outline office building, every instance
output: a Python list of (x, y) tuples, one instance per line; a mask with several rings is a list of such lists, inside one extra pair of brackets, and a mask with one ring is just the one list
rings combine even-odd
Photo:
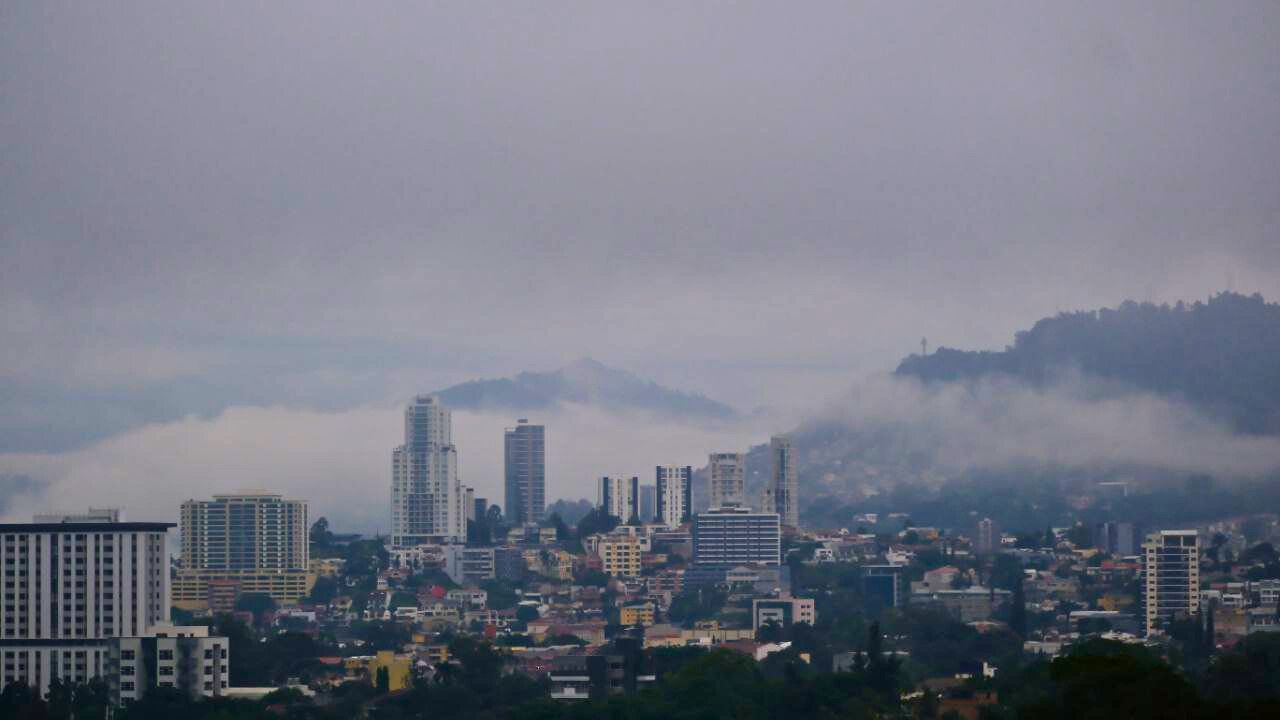
[(465, 540), (465, 523), (464, 498), (457, 470), (457, 451), (451, 440), (451, 415), (436, 396), (418, 396), (406, 407), (404, 444), (395, 448), (392, 453), (391, 538), (393, 547), (409, 547), (420, 544), (452, 542)]
[(230, 675), (229, 639), (225, 637), (210, 637), (208, 626), (179, 626), (164, 623), (151, 627), (146, 636), (113, 638), (109, 643), (107, 669), (104, 675), (112, 702), (117, 705), (141, 699), (152, 687), (176, 688), (191, 699), (222, 696), (228, 688)]
[(906, 602), (906, 590), (903, 572), (906, 567), (898, 565), (871, 565), (863, 567), (863, 594), (868, 604), (878, 603), (880, 608), (902, 608)]
[(795, 623), (805, 623), (812, 626), (816, 624), (815, 600), (808, 598), (799, 598), (786, 597), (782, 598), (757, 598), (752, 601), (753, 630), (758, 632), (762, 626), (771, 623), (783, 628), (789, 627)]
[(657, 466), (656, 471), (656, 521), (673, 529), (689, 521), (692, 509), (692, 492), (693, 470), (691, 466)]
[(173, 604), (179, 608), (193, 610), (210, 609), (215, 597), (224, 598), (244, 593), (262, 593), (270, 595), (278, 604), (295, 604), (310, 592), (308, 505), (303, 501), (285, 499), (281, 494), (264, 491), (246, 491), (240, 493), (214, 496), (213, 500), (187, 500), (181, 507), (181, 542), (180, 565), (173, 584)]
[(694, 515), (692, 534), (694, 565), (731, 565), (754, 564), (779, 565), (781, 557), (781, 537), (779, 516), (775, 513), (755, 512), (748, 508), (734, 507), (718, 507)]
[(639, 487), (639, 477), (607, 476), (600, 479), (599, 488), (599, 508), (609, 515), (619, 518), (621, 522), (626, 523), (634, 517), (638, 517), (639, 509), (638, 505)]
[(793, 448), (789, 437), (780, 435), (771, 437), (770, 446), (771, 470), (769, 483), (765, 491), (764, 512), (776, 512), (780, 517), (783, 525), (794, 528), (799, 527), (798, 482)]
[(504, 434), (505, 462), (505, 518), (508, 524), (515, 525), (540, 522), (545, 512), (545, 427), (541, 425), (530, 425), (527, 419), (519, 419), (515, 427), (506, 429)]
[(173, 523), (123, 522), (116, 511), (92, 511), (88, 514), (69, 516), (40, 515), (42, 522), (0, 525), (0, 568), (6, 585), (0, 599), (0, 689), (15, 681), (25, 683), (44, 696), (53, 680), (80, 684), (107, 674), (110, 639), (146, 634), (147, 628), (170, 620), (170, 588), (167, 534)]
[(1199, 611), (1200, 597), (1199, 568), (1199, 538), (1196, 530), (1165, 530), (1149, 535), (1142, 547), (1142, 603), (1145, 620), (1145, 629), (1148, 635), (1163, 634), (1173, 620), (1191, 616)]
[(638, 507), (638, 515), (642, 522), (647, 523), (654, 523), (657, 517), (657, 500), (656, 485), (651, 485), (639, 484)]
[(745, 500), (745, 455), (741, 453), (712, 453), (709, 458), (709, 484), (710, 508), (744, 505)]
[(487, 498), (475, 498), (473, 502), (473, 509), (470, 515), (473, 520), (478, 521), (483, 521), (487, 518), (489, 506)]
[(995, 522), (989, 518), (985, 518), (977, 523), (973, 546), (975, 553), (982, 554), (992, 554), (1001, 548), (1001, 534)]
[(1093, 536), (1094, 545), (1098, 550), (1115, 556), (1128, 557), (1137, 555), (1140, 549), (1141, 531), (1133, 523), (1125, 522), (1105, 522), (1095, 525)]

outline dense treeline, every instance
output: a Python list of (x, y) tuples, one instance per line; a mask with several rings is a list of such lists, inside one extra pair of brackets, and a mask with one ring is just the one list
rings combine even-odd
[(1280, 433), (1280, 362), (1280, 304), (1268, 303), (1260, 296), (1222, 293), (1202, 303), (1167, 305), (1127, 302), (1115, 309), (1067, 313), (1039, 321), (1031, 329), (1017, 334), (1013, 345), (1000, 352), (971, 352), (942, 348), (927, 356), (914, 355), (904, 360), (895, 372), (930, 382), (964, 380), (995, 374), (1009, 375), (1039, 385), (1051, 384), (1066, 371), (1078, 371), (1089, 377), (1115, 381), (1148, 391), (1184, 398), (1212, 414), (1230, 421), (1238, 430), (1251, 433)]

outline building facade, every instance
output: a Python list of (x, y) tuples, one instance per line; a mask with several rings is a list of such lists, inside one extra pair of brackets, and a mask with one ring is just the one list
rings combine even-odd
[(634, 517), (638, 517), (639, 511), (639, 477), (607, 476), (601, 478), (599, 484), (599, 507), (609, 515), (619, 518), (625, 524)]
[(602, 562), (602, 571), (608, 575), (618, 577), (640, 577), (642, 570), (642, 546), (639, 538), (623, 535), (606, 535), (601, 537), (596, 547), (597, 552)]
[(656, 471), (656, 521), (674, 529), (690, 520), (692, 508), (692, 494), (693, 470), (691, 466), (657, 466)]
[(883, 608), (902, 608), (906, 603), (906, 589), (904, 575), (905, 566), (897, 565), (869, 565), (863, 567), (863, 573), (862, 577), (864, 598), (870, 601), (874, 598), (878, 600)]
[(794, 453), (790, 437), (781, 435), (771, 437), (770, 444), (771, 472), (768, 486), (765, 491), (763, 511), (778, 513), (783, 525), (794, 528), (799, 527), (798, 482)]
[(115, 511), (95, 511), (85, 515), (67, 516), (65, 523), (56, 516), (41, 516), (39, 523), (0, 525), (0, 569), (6, 585), (0, 599), (0, 689), (12, 682), (24, 682), (43, 696), (53, 680), (82, 683), (107, 674), (110, 639), (145, 634), (149, 627), (169, 620), (170, 604), (167, 534), (173, 523), (121, 522)]
[(505, 481), (505, 511), (507, 523), (514, 525), (539, 522), (545, 513), (545, 425), (530, 425), (527, 419), (519, 419), (515, 427), (506, 429), (504, 433)]
[(973, 546), (976, 553), (983, 554), (990, 554), (996, 552), (1001, 546), (1001, 534), (996, 523), (991, 518), (985, 518), (977, 523)]
[(465, 524), (464, 495), (457, 471), (457, 451), (451, 440), (451, 415), (436, 396), (418, 396), (406, 407), (404, 443), (392, 451), (391, 527), (393, 547), (409, 547), (414, 545), (465, 540)]
[(816, 624), (815, 600), (809, 598), (757, 598), (752, 601), (753, 628), (757, 633), (764, 624), (773, 623), (783, 628), (788, 627), (795, 623), (805, 623), (811, 626)]
[(117, 705), (140, 699), (153, 687), (177, 688), (192, 699), (222, 696), (229, 686), (230, 673), (229, 640), (225, 637), (210, 637), (208, 626), (178, 626), (165, 623), (152, 627), (145, 636), (113, 638), (109, 644), (107, 666), (104, 675), (112, 701)]
[(1142, 547), (1142, 600), (1146, 634), (1153, 635), (1164, 633), (1173, 620), (1195, 614), (1200, 608), (1199, 557), (1199, 538), (1196, 530), (1165, 530), (1149, 535)]
[(693, 548), (693, 562), (697, 565), (735, 565), (752, 564), (779, 565), (781, 558), (781, 533), (779, 516), (775, 513), (756, 512), (747, 508), (735, 507), (719, 507), (694, 515), (692, 536)]
[(281, 494), (263, 491), (217, 495), (211, 500), (187, 500), (181, 507), (181, 542), (180, 565), (173, 584), (173, 604), (182, 609), (208, 609), (242, 593), (268, 593), (278, 604), (295, 604), (309, 593), (312, 580), (309, 571), (309, 520), (307, 502), (285, 499)]
[(712, 453), (709, 457), (709, 486), (710, 508), (744, 505), (745, 500), (745, 455), (741, 453)]

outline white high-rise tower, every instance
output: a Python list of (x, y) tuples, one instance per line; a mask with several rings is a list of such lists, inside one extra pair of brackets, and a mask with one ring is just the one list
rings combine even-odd
[(392, 543), (394, 547), (409, 547), (424, 543), (465, 541), (465, 514), (463, 506), (464, 495), (457, 469), (457, 451), (451, 440), (451, 418), (449, 412), (435, 396), (417, 396), (405, 410), (405, 443), (393, 450), (391, 503), (392, 509)]
[(744, 482), (745, 478), (745, 456), (741, 453), (712, 453), (709, 458), (709, 482), (710, 508), (716, 508), (726, 506), (743, 506), (745, 498)]

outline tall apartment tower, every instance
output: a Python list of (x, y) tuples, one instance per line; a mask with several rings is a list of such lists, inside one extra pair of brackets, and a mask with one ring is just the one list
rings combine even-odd
[(789, 437), (780, 435), (771, 437), (770, 445), (771, 471), (769, 485), (765, 491), (763, 507), (765, 512), (776, 512), (780, 517), (783, 525), (795, 528), (799, 526), (798, 483), (793, 448)]
[(515, 427), (505, 429), (505, 512), (508, 523), (513, 526), (540, 522), (545, 511), (545, 426), (529, 424), (528, 419), (519, 419)]
[(745, 500), (744, 482), (745, 478), (745, 455), (741, 453), (712, 453), (709, 457), (709, 482), (710, 508), (744, 505)]
[(656, 520), (670, 528), (675, 528), (689, 521), (692, 508), (692, 486), (693, 470), (691, 466), (656, 466)]
[(280, 604), (294, 604), (308, 594), (309, 534), (308, 506), (305, 501), (285, 499), (281, 494), (265, 491), (245, 491), (239, 493), (215, 496), (212, 500), (187, 500), (181, 507), (181, 543), (180, 566), (173, 585), (173, 603), (183, 609), (208, 609), (210, 605), (210, 587), (219, 588), (232, 595), (243, 592), (266, 593)]
[(1001, 535), (996, 523), (991, 518), (985, 518), (977, 524), (974, 541), (974, 552), (981, 554), (992, 554), (1001, 547)]
[(599, 499), (599, 507), (608, 514), (619, 518), (625, 524), (634, 516), (639, 516), (639, 480), (637, 476), (628, 477), (617, 475), (600, 478)]
[(53, 680), (80, 683), (109, 675), (109, 647), (113, 638), (144, 635), (150, 627), (170, 620), (170, 586), (166, 540), (173, 523), (121, 522), (116, 510), (96, 510), (77, 516), (41, 516), (32, 524), (0, 524), (0, 567), (6, 587), (0, 597), (0, 689), (14, 682), (24, 682), (43, 697)]
[(1199, 538), (1196, 530), (1165, 530), (1149, 535), (1142, 547), (1142, 559), (1143, 587), (1142, 602), (1145, 618), (1145, 628), (1148, 635), (1163, 634), (1173, 619), (1189, 616), (1199, 611)]
[(403, 548), (426, 543), (465, 541), (464, 498), (457, 468), (457, 453), (451, 439), (451, 415), (436, 396), (417, 396), (405, 409), (405, 442), (392, 452), (391, 531), (393, 547)]

